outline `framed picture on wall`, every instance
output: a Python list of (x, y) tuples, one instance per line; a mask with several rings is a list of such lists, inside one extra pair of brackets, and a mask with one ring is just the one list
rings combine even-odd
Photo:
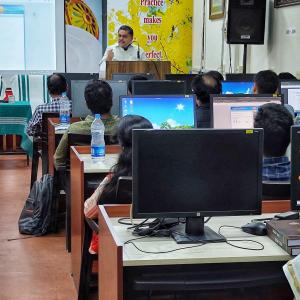
[(225, 5), (225, 0), (210, 0), (209, 3), (209, 19), (212, 20), (220, 19), (224, 17)]
[(274, 3), (274, 7), (277, 8), (287, 6), (295, 5), (300, 4), (300, 0), (275, 0)]

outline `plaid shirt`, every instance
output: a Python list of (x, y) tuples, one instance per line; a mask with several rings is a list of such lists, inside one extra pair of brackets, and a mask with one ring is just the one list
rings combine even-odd
[(288, 181), (290, 180), (291, 172), (291, 164), (287, 156), (282, 156), (280, 157), (276, 157), (264, 158), (263, 161), (263, 180), (266, 181)]
[[(51, 103), (39, 105), (36, 109), (31, 119), (28, 123), (26, 130), (27, 135), (32, 136), (38, 136), (41, 134), (42, 130), (42, 114), (45, 113), (59, 113), (60, 107), (60, 105), (59, 98), (53, 98)], [(70, 111), (71, 109), (71, 101), (70, 103)]]

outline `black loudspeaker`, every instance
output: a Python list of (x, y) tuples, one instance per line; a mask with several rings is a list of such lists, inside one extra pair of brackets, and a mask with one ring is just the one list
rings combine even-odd
[(228, 13), (227, 36), (227, 42), (230, 44), (264, 44), (265, 23), (266, 7), (266, 0), (229, 0)]
[(300, 210), (300, 126), (292, 126), (291, 129), (291, 209), (294, 210)]

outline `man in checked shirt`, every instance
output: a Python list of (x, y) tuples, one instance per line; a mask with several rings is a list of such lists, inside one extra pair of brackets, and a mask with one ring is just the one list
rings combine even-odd
[[(42, 113), (59, 113), (60, 103), (59, 105), (59, 100), (62, 94), (66, 93), (67, 89), (67, 84), (66, 80), (64, 76), (60, 74), (53, 74), (47, 78), (47, 86), (49, 94), (51, 98), (51, 103), (43, 104), (38, 106), (35, 111), (32, 117), (27, 126), (26, 132), (30, 136), (40, 136), (42, 129)], [(70, 103), (70, 109), (71, 107), (71, 101)]]

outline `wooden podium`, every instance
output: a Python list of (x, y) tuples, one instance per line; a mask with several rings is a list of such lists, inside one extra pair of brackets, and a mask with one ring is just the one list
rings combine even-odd
[(165, 79), (165, 74), (171, 74), (171, 65), (170, 61), (106, 61), (106, 79), (111, 81), (113, 73), (150, 73), (154, 75), (155, 79), (159, 79), (161, 80)]

